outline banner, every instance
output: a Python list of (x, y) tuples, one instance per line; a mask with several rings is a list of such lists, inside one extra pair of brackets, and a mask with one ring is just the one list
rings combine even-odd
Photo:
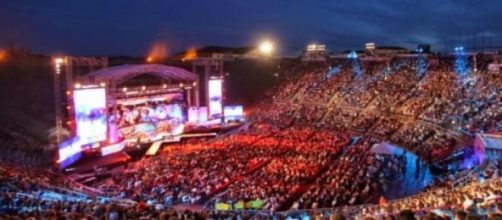
[(224, 203), (216, 203), (215, 206), (215, 210), (222, 211), (227, 211), (231, 210), (231, 205)]
[(239, 201), (238, 202), (234, 204), (234, 209), (236, 210), (240, 210), (244, 209), (244, 201), (241, 200)]

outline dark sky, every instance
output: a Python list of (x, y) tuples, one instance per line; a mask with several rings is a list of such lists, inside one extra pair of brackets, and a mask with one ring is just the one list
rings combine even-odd
[(305, 0), (158, 0), (0, 0), (0, 48), (13, 43), (39, 53), (51, 54), (60, 53), (75, 55), (145, 55), (155, 42), (165, 42), (172, 53), (194, 46), (198, 47), (208, 45), (240, 46), (253, 45), (262, 38), (270, 38), (277, 42), (282, 55), (296, 55), (307, 44), (311, 42), (325, 43), (332, 51), (361, 48), (366, 41), (374, 41), (378, 45), (395, 45), (413, 48), (419, 43), (430, 43), (435, 50), (443, 50), (444, 46), (463, 41), (466, 46), (494, 45), (502, 45), (502, 1), (496, 0)]

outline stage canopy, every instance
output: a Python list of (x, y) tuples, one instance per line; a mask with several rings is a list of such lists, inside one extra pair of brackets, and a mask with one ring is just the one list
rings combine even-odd
[(118, 84), (119, 84), (132, 78), (144, 74), (150, 74), (169, 81), (182, 82), (195, 82), (197, 79), (197, 75), (191, 72), (184, 69), (178, 67), (162, 65), (158, 64), (140, 64), (138, 65), (126, 65), (116, 66), (99, 70), (91, 73), (84, 76), (86, 83), (112, 82)]

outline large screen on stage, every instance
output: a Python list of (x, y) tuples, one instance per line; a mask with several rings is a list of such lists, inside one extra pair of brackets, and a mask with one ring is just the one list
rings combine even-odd
[(241, 105), (237, 105), (233, 106), (225, 106), (224, 108), (224, 112), (225, 122), (239, 120), (237, 121), (242, 121), (244, 117), (243, 108), (243, 106)]
[(188, 109), (188, 122), (198, 124), (203, 124), (207, 122), (207, 107), (203, 107), (195, 108), (197, 107), (192, 107)]
[(145, 141), (150, 140), (154, 140), (166, 135), (173, 134), (177, 127), (183, 123), (183, 112), (181, 104), (177, 103), (153, 102), (149, 102), (138, 105), (123, 105), (118, 107), (118, 111), (111, 115), (109, 119), (110, 136), (112, 140), (127, 139), (140, 139)]
[(80, 144), (85, 145), (85, 144), (94, 143), (106, 140), (107, 132), (106, 113), (105, 115), (106, 107), (106, 97), (105, 88), (92, 88), (88, 89), (74, 90), (74, 104), (76, 124), (76, 133), (80, 140)]
[(208, 92), (209, 96), (209, 111), (208, 120), (217, 119), (217, 118), (221, 118), (223, 113), (222, 104), (222, 80), (220, 79), (210, 79), (208, 83), (209, 87)]

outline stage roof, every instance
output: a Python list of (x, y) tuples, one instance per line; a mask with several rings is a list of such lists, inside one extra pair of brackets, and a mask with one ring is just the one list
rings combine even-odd
[(150, 74), (167, 80), (178, 81), (197, 81), (197, 75), (191, 72), (181, 68), (172, 66), (168, 66), (159, 64), (140, 64), (138, 65), (124, 65), (111, 67), (95, 71), (88, 74), (84, 76), (90, 81), (98, 82), (109, 81), (115, 81), (119, 83), (127, 80), (136, 76), (146, 74)]

